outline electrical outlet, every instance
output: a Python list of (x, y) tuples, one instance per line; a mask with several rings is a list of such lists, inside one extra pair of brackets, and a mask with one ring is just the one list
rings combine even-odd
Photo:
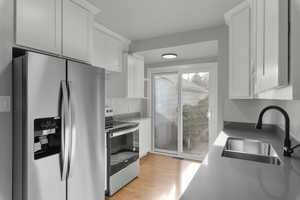
[(10, 112), (10, 103), (11, 105), (10, 100), (10, 96), (0, 96), (0, 112)]

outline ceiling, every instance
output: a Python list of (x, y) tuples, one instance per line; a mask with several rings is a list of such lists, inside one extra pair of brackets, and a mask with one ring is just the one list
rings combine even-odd
[(223, 14), (227, 11), (243, 0), (87, 0), (89, 1), (101, 9), (101, 13), (96, 18), (96, 20), (108, 28), (126, 37), (131, 40), (139, 40), (175, 33), (215, 26), (224, 24)]
[[(206, 41), (208, 42), (195, 43), (186, 45), (171, 47), (159, 49), (156, 49), (142, 52), (138, 52), (139, 55), (143, 56), (145, 60), (145, 64), (164, 63), (164, 62), (175, 61), (187, 60), (200, 58), (204, 58), (216, 56), (218, 55), (218, 42), (216, 41)], [(176, 59), (168, 60), (162, 58), (161, 55), (165, 53), (175, 53), (179, 56)]]

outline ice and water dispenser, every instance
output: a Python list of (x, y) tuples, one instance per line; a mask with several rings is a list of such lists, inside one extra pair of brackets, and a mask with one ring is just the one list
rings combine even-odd
[(61, 121), (59, 117), (54, 117), (52, 118), (45, 118), (35, 119), (34, 122), (34, 159), (40, 159), (55, 154), (60, 153), (61, 149)]

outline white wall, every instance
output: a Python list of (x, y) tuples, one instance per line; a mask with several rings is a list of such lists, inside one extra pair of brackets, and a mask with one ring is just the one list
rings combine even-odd
[[(218, 106), (221, 108), (219, 113), (218, 124), (219, 129), (221, 129), (223, 120), (249, 122), (256, 122), (259, 110), (265, 106), (271, 104), (275, 104), (283, 106), (289, 112), (291, 120), (291, 130), (298, 139), (300, 139), (300, 101), (264, 101), (256, 100), (234, 101), (228, 100), (228, 30), (225, 26), (210, 28), (203, 30), (196, 30), (185, 33), (181, 33), (140, 41), (133, 41), (130, 51), (135, 52), (180, 45), (204, 41), (218, 40), (219, 44), (219, 54), (218, 58), (219, 66), (219, 72), (218, 76), (219, 86), (219, 99)], [(0, 11), (1, 15), (0, 20), (0, 96), (11, 96), (11, 49), (13, 42), (13, 6), (14, 0), (0, 0)], [(11, 189), (12, 149), (11, 113), (0, 113), (0, 200), (10, 200), (12, 193)], [(116, 107), (116, 113), (122, 114), (126, 111), (135, 112), (143, 100), (115, 99), (109, 103)], [(280, 115), (274, 112), (265, 117), (267, 122), (275, 122), (281, 125), (283, 124)], [(295, 65), (300, 65), (296, 59)], [(299, 0), (292, 1), (299, 4)], [(295, 45), (300, 46), (294, 40)]]
[[(261, 109), (266, 106), (272, 104), (279, 104), (281, 101), (253, 100), (228, 100), (228, 65), (229, 61), (228, 56), (228, 27), (224, 25), (202, 30), (196, 30), (185, 33), (179, 33), (150, 39), (141, 41), (133, 41), (131, 47), (131, 51), (136, 52), (149, 50), (159, 48), (164, 48), (179, 45), (195, 43), (202, 42), (200, 41), (218, 40), (218, 50), (219, 50), (217, 58), (209, 58), (208, 60), (217, 59), (218, 65), (218, 97), (219, 95), (218, 104), (219, 109), (218, 120), (218, 132), (223, 128), (223, 121), (249, 122), (254, 123), (257, 121), (258, 115)], [(277, 123), (280, 118), (275, 112), (267, 112), (264, 118), (264, 123)], [(159, 67), (179, 64), (172, 62), (168, 64), (159, 64), (151, 67)], [(190, 63), (195, 61), (194, 60), (190, 61), (184, 61), (184, 63)], [(201, 62), (201, 59), (195, 59), (196, 62)], [(207, 60), (205, 57), (203, 61)]]
[[(196, 43), (217, 40), (218, 42), (218, 46), (219, 54), (216, 59), (218, 63), (218, 105), (218, 131), (222, 130), (223, 126), (223, 108), (225, 97), (226, 92), (228, 89), (227, 85), (228, 61), (228, 30), (227, 26), (224, 25), (205, 29), (195, 30), (183, 33), (178, 33), (149, 39), (140, 41), (134, 41), (131, 43), (130, 50), (132, 52), (140, 52), (150, 50), (177, 46)], [(215, 58), (205, 58), (202, 60), (215, 60)], [(184, 61), (184, 63), (189, 63), (188, 61)], [(170, 63), (173, 65), (175, 63)]]
[(126, 114), (131, 113), (135, 113), (139, 112), (143, 114), (143, 100), (139, 99), (118, 98), (111, 98), (106, 100), (106, 105), (112, 107), (115, 115)]
[[(278, 105), (284, 108), (288, 113), (290, 117), (290, 121), (291, 133), (296, 139), (300, 141), (300, 101), (298, 100), (268, 100), (270, 101), (264, 100), (243, 100), (235, 101), (225, 100), (224, 120), (234, 121), (251, 122), (256, 122), (258, 115), (259, 111), (264, 107), (268, 105)], [(300, 42), (299, 38), (300, 32), (300, 0), (291, 0), (291, 39), (290, 72), (290, 76), (294, 87), (300, 87), (300, 58), (299, 54), (300, 50)], [(270, 112), (268, 111), (267, 115), (264, 120), (265, 122), (270, 123), (275, 123), (284, 129), (284, 120), (281, 114), (276, 111)], [(298, 88), (292, 92), (294, 92), (294, 97), (299, 97), (299, 90)]]
[[(209, 109), (211, 113), (211, 117), (210, 121), (209, 130), (210, 134), (209, 135), (209, 143), (212, 145), (218, 135), (218, 127), (215, 125), (218, 125), (218, 111), (219, 107), (218, 104), (217, 79), (217, 72), (218, 64), (216, 61), (212, 62), (205, 62), (205, 58), (200, 64), (199, 62), (194, 63), (184, 64), (183, 65), (173, 62), (171, 62), (175, 64), (172, 66), (168, 66), (159, 67), (148, 65), (147, 72), (148, 75), (147, 78), (151, 79), (151, 75), (154, 73), (161, 73), (172, 72), (176, 71), (184, 73), (185, 72), (189, 72), (202, 71), (209, 72), (209, 86), (210, 84), (209, 94), (210, 98), (209, 99)], [(148, 101), (148, 111), (151, 111), (152, 106), (150, 101)], [(147, 88), (151, 91), (151, 86)], [(152, 98), (150, 93), (149, 95), (151, 99)], [(183, 125), (179, 123), (179, 126)], [(197, 60), (200, 61), (200, 59)], [(164, 92), (161, 93), (164, 94)]]
[[(290, 119), (290, 125), (291, 133), (299, 142), (300, 140), (300, 111), (300, 101), (296, 100), (298, 101), (281, 101), (277, 102), (277, 105), (282, 106), (288, 112)], [(280, 127), (284, 128), (284, 118), (279, 114), (276, 115), (280, 117), (277, 118), (277, 123)]]
[[(11, 54), (14, 34), (13, 33), (13, 0), (0, 0), (0, 11), (1, 15), (0, 20), (0, 96), (11, 96)], [(0, 200), (10, 200), (12, 197), (12, 182), (11, 178), (12, 174), (12, 142), (11, 119), (11, 113), (6, 113), (0, 112)]]
[(106, 78), (105, 82), (106, 86), (106, 92), (105, 97), (106, 95), (105, 104), (105, 105), (110, 107), (113, 108), (114, 114), (117, 115), (123, 114), (134, 113), (140, 112), (143, 116), (145, 112), (145, 110), (143, 104), (145, 100), (144, 99), (126, 98), (108, 98), (107, 91), (109, 89), (108, 84), (110, 84), (109, 80), (109, 76), (110, 75), (106, 74)]
[[(224, 108), (224, 120), (227, 121), (248, 122), (252, 123), (256, 123), (258, 119), (259, 112), (265, 107), (269, 105), (276, 105), (280, 106), (285, 109), (288, 113), (290, 118), (290, 123), (291, 135), (299, 141), (300, 141), (300, 101), (298, 100), (291, 101), (291, 100), (244, 100), (226, 100)], [(285, 126), (283, 116), (277, 111), (270, 111), (265, 114), (264, 119), (264, 123), (268, 123), (275, 124), (279, 125), (283, 130)]]
[[(265, 107), (269, 105), (274, 103), (273, 101), (263, 100), (225, 100), (224, 105), (224, 121), (246, 122), (247, 123), (256, 123), (258, 119), (258, 116), (261, 110)], [(269, 111), (265, 114), (264, 119), (264, 123), (275, 123), (277, 122), (277, 118), (276, 114), (274, 115), (277, 112)]]

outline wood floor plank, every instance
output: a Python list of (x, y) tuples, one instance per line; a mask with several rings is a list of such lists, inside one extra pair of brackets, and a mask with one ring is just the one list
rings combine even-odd
[(194, 175), (199, 167), (201, 163), (195, 161), (173, 158), (172, 157), (154, 154), (149, 154), (142, 159), (140, 163), (140, 173), (139, 177), (134, 180), (123, 188), (112, 197), (106, 197), (106, 200), (177, 200), (185, 190)]

